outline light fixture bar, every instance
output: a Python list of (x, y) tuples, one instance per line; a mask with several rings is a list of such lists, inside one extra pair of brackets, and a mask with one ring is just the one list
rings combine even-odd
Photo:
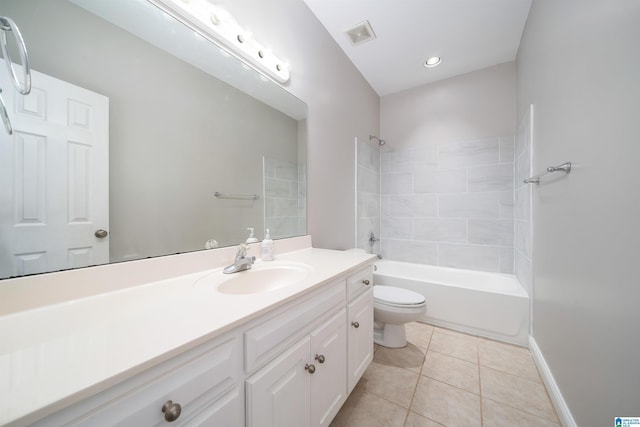
[(227, 11), (204, 0), (148, 0), (148, 1), (179, 20), (202, 36), (216, 44), (229, 53), (237, 57), (253, 68), (280, 83), (286, 83), (290, 77), (289, 65), (284, 61), (276, 56), (268, 49), (262, 45), (249, 33), (243, 29)]

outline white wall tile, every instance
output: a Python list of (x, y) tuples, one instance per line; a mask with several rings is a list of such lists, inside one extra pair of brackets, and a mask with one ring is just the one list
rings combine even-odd
[(440, 145), (438, 147), (438, 167), (443, 168), (461, 167), (466, 166), (481, 165), (498, 164), (500, 160), (500, 149), (499, 138), (492, 138), (473, 141), (466, 141)]
[(374, 171), (366, 168), (362, 166), (357, 166), (357, 179), (358, 191), (369, 193), (378, 194), (380, 186), (380, 175)]
[(514, 219), (514, 195), (512, 190), (508, 192), (502, 192), (500, 195), (499, 217), (507, 219)]
[(513, 190), (513, 164), (503, 164), (499, 165), (492, 165), (468, 168), (468, 187), (470, 192), (510, 191)]
[(392, 174), (383, 174), (381, 184), (381, 194), (408, 194), (412, 193), (412, 173), (394, 173)]
[(514, 274), (514, 248), (510, 247), (500, 247), (500, 272), (506, 274)]
[(515, 223), (515, 247), (523, 253), (526, 257), (530, 258), (532, 257), (531, 226), (529, 222), (517, 220)]
[(424, 168), (435, 168), (437, 165), (437, 150), (435, 146), (425, 146), (425, 147), (405, 149), (390, 151), (383, 150), (381, 154), (381, 171), (383, 174), (405, 172), (417, 170)]
[(468, 218), (499, 218), (500, 193), (463, 193), (461, 194), (443, 194), (439, 195), (439, 217), (445, 217)]
[(357, 207), (359, 217), (379, 217), (380, 213), (380, 207), (379, 203), (380, 199), (379, 195), (360, 192), (357, 193), (358, 203)]
[(504, 136), (500, 137), (500, 163), (513, 163), (515, 156), (515, 140), (513, 135), (508, 136)]
[(476, 270), (494, 272), (500, 272), (500, 250), (498, 247), (477, 245), (458, 245), (442, 243), (438, 245), (439, 249), (439, 265), (444, 266)]
[(467, 191), (467, 169), (453, 169), (449, 170), (435, 169), (426, 169), (414, 172), (413, 191), (416, 193), (454, 193)]
[(448, 219), (426, 218), (414, 218), (413, 223), (413, 234), (412, 239), (422, 241), (431, 241), (455, 243), (467, 243), (467, 221), (462, 219)]
[(513, 247), (514, 241), (514, 221), (510, 219), (485, 220), (473, 219), (468, 220), (468, 233), (469, 243)]
[(437, 244), (432, 242), (422, 242), (407, 240), (401, 240), (385, 239), (381, 241), (383, 258), (393, 259), (393, 260), (423, 264), (437, 265), (438, 259), (438, 251)]
[(381, 220), (381, 237), (385, 238), (398, 239), (411, 239), (412, 229), (412, 218), (397, 218), (383, 217)]
[(357, 164), (366, 168), (376, 171), (380, 172), (380, 152), (377, 145), (373, 144), (367, 140), (360, 140), (359, 138), (357, 146)]
[(391, 196), (385, 198), (388, 204), (388, 208), (382, 215), (392, 217), (433, 217), (437, 216), (437, 195), (429, 195), (421, 194), (417, 195)]

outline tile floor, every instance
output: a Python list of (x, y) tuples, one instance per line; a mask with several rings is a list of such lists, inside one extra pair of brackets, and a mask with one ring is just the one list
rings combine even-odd
[(527, 427), (550, 426), (559, 427), (560, 423), (530, 354), (527, 349), (415, 322), (407, 325), (407, 348), (392, 349), (376, 346), (374, 360), (332, 423), (330, 427), (423, 427), (442, 426), (481, 427), (522, 426)]

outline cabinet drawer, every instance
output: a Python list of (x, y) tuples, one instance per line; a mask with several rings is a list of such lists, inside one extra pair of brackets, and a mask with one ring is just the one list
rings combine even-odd
[(313, 322), (317, 322), (336, 309), (345, 305), (345, 283), (343, 278), (332, 283), (318, 293), (314, 293), (279, 310), (275, 316), (263, 321), (260, 325), (249, 330), (245, 334), (245, 368), (248, 374), (270, 360), (288, 343), (292, 343), (308, 332)]
[(369, 266), (352, 275), (347, 278), (347, 301), (350, 301), (354, 298), (359, 295), (363, 292), (373, 287), (373, 266)]
[[(108, 392), (118, 391), (115, 397), (103, 404), (104, 396), (98, 395), (87, 402), (100, 409), (78, 418), (68, 425), (93, 427), (100, 426), (154, 426), (166, 424), (162, 407), (169, 400), (182, 406), (179, 420), (188, 420), (206, 405), (239, 382), (242, 368), (240, 362), (242, 355), (241, 341), (237, 335), (218, 342), (214, 348), (209, 348), (203, 352), (195, 350), (177, 358), (181, 363), (172, 367), (169, 371), (162, 365), (153, 369), (152, 373), (146, 372), (123, 383)], [(144, 382), (139, 381), (141, 377), (145, 378)]]

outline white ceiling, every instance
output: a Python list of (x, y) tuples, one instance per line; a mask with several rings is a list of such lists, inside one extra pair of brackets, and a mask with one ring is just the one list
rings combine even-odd
[[(381, 96), (506, 62), (515, 60), (522, 33), (532, 0), (303, 0), (377, 93)], [(373, 40), (353, 46), (345, 32), (365, 20), (369, 21), (377, 37)], [(425, 68), (422, 63), (430, 56), (439, 56), (443, 58), (442, 64), (434, 68)]]

